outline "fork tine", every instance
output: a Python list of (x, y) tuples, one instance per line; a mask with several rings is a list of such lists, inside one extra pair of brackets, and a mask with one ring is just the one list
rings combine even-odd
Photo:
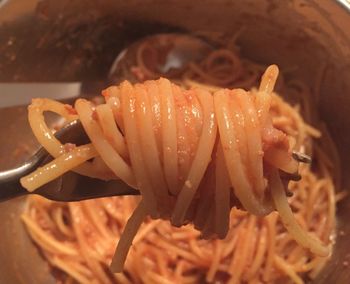
[(280, 171), (280, 176), (282, 179), (296, 181), (300, 181), (301, 179), (301, 175), (298, 173), (287, 173), (283, 171)]
[(304, 163), (308, 163), (309, 165), (312, 161), (311, 157), (305, 154), (299, 152), (293, 151), (292, 154), (293, 159), (294, 159), (299, 162)]

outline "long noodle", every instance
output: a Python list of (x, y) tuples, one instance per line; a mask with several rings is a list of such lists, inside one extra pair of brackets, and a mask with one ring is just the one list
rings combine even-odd
[[(22, 184), (32, 190), (69, 170), (103, 178), (119, 178), (140, 190), (142, 198), (130, 220), (126, 223), (137, 203), (134, 197), (115, 197), (72, 204), (57, 203), (33, 197), (23, 218), (33, 239), (42, 248), (49, 263), (67, 273), (62, 276), (67, 283), (72, 279), (82, 283), (92, 282), (101, 283), (117, 281), (123, 283), (191, 283), (220, 281), (231, 283), (250, 282), (274, 282), (285, 277), (296, 283), (302, 283), (301, 273), (314, 277), (328, 258), (335, 221), (334, 189), (329, 170), (330, 165), (324, 165), (322, 156), (314, 156), (322, 173), (313, 173), (309, 165), (299, 165), (290, 157), (293, 145), (297, 150), (312, 149), (311, 137), (319, 137), (320, 132), (305, 123), (296, 109), (272, 92), (276, 81), (278, 70), (276, 66), (270, 66), (265, 73), (259, 88), (248, 91), (232, 88), (237, 86), (249, 88), (256, 83), (261, 67), (241, 60), (233, 51), (220, 50), (211, 54), (204, 62), (191, 64), (183, 76), (183, 84), (193, 88), (185, 90), (164, 79), (133, 85), (126, 82), (117, 87), (112, 87), (102, 92), (107, 102), (97, 107), (84, 100), (77, 100), (74, 109), (52, 101), (36, 99), (30, 108), (31, 127), (40, 142), (55, 158), (47, 168), (41, 169), (22, 179)], [(67, 148), (54, 138), (45, 123), (42, 114), (46, 110), (58, 112), (69, 121), (79, 118), (93, 145)], [(289, 183), (288, 190), (293, 193), (290, 202), (295, 219), (287, 202), (284, 185), (287, 181), (278, 173), (294, 174), (299, 169), (302, 181)], [(103, 164), (98, 168), (96, 163), (86, 160), (102, 158)], [(86, 147), (88, 155), (77, 155), (81, 147)], [(120, 238), (115, 257), (112, 261), (116, 240)], [(107, 267), (112, 262), (112, 271), (124, 272), (113, 275)], [(192, 222), (203, 234), (198, 233), (188, 222)], [(145, 76), (157, 76), (149, 69)], [(276, 208), (281, 218), (274, 213), (268, 214)], [(135, 235), (134, 244), (125, 258)], [(148, 216), (167, 220), (151, 220)], [(231, 88), (222, 90), (214, 85)], [(234, 208), (229, 212), (233, 205), (249, 212)], [(140, 52), (137, 60), (143, 60)], [(216, 236), (224, 239), (211, 240)], [(298, 88), (305, 93), (307, 88)]]

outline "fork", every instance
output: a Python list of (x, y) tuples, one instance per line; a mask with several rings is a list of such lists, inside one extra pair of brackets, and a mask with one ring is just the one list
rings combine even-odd
[[(115, 180), (105, 181), (80, 175), (73, 172), (69, 172), (58, 178), (44, 185), (33, 192), (28, 192), (19, 182), (20, 178), (34, 171), (34, 170), (50, 161), (51, 157), (47, 151), (41, 147), (29, 160), (22, 165), (16, 168), (0, 172), (0, 201), (5, 201), (19, 196), (31, 194), (37, 194), (49, 199), (57, 201), (78, 201), (95, 198), (112, 196), (129, 195), (138, 195), (139, 191), (132, 188), (120, 180)], [(87, 143), (88, 139), (80, 122), (76, 120), (69, 123), (54, 134), (62, 143), (74, 143), (78, 145)]]
[[(83, 200), (103, 197), (129, 195), (138, 195), (139, 191), (129, 186), (120, 180), (103, 181), (98, 179), (82, 176), (73, 172), (69, 172), (58, 178), (44, 185), (33, 192), (29, 192), (21, 186), (19, 179), (25, 175), (33, 171), (39, 167), (47, 163), (51, 158), (49, 154), (44, 148), (40, 148), (26, 163), (16, 168), (6, 171), (0, 172), (0, 201), (4, 201), (19, 196), (31, 194), (37, 194), (51, 200), (60, 201), (79, 201)], [(62, 143), (73, 143), (79, 145), (90, 142), (80, 122), (76, 120), (69, 123), (54, 134)], [(299, 162), (306, 163), (310, 163), (311, 159), (307, 155), (297, 152), (293, 152), (292, 157)], [(301, 178), (299, 174), (290, 174), (281, 172), (281, 177), (284, 179), (297, 181)]]

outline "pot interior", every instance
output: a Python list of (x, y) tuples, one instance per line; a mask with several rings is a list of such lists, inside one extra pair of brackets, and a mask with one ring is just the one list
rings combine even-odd
[[(115, 57), (122, 49), (135, 40), (149, 34), (167, 32), (188, 32), (207, 39), (215, 44), (223, 43), (239, 32), (238, 43), (241, 55), (264, 64), (277, 63), (282, 70), (288, 69), (291, 77), (300, 79), (312, 87), (321, 76), (320, 97), (311, 99), (323, 120), (327, 125), (337, 146), (341, 159), (342, 178), (338, 190), (347, 189), (350, 184), (349, 169), (350, 159), (350, 112), (350, 29), (350, 13), (336, 1), (319, 4), (318, 1), (252, 1), (209, 0), (201, 1), (170, 0), (165, 2), (160, 0), (100, 1), (56, 1), (52, 0), (40, 1), (31, 0), (24, 6), (19, 5), (19, 1), (12, 0), (0, 6), (0, 81), (5, 82), (92, 82), (105, 79)], [(48, 267), (24, 231), (19, 217), (25, 206), (25, 199), (21, 198), (0, 204), (1, 221), (0, 226), (0, 283), (55, 283)], [(0, 127), (3, 138), (0, 148), (0, 169), (4, 170), (22, 163), (38, 146), (29, 129), (25, 107), (0, 108)], [(332, 259), (319, 276), (315, 283), (346, 283), (350, 276), (350, 272), (344, 264), (350, 256), (350, 224), (346, 221), (350, 206), (350, 199), (345, 199), (339, 204), (337, 213), (338, 235)], [(83, 95), (90, 95), (92, 91), (83, 90)], [(24, 149), (18, 153), (19, 146)]]

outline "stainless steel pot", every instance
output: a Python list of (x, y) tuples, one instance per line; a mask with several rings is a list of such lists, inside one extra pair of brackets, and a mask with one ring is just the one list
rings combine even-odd
[[(0, 82), (65, 81), (95, 81), (105, 77), (116, 54), (130, 42), (146, 34), (178, 30), (184, 30), (203, 36), (220, 40), (244, 28), (239, 40), (242, 55), (263, 63), (276, 63), (283, 67), (296, 67), (292, 74), (313, 85), (321, 67), (326, 67), (322, 81), (320, 98), (313, 98), (323, 119), (327, 124), (334, 138), (341, 156), (343, 173), (342, 188), (350, 188), (350, 149), (350, 32), (350, 3), (346, 0), (291, 0), (287, 1), (271, 0), (262, 1), (204, 0), (196, 1), (176, 0), (82, 1), (1, 0), (0, 5)], [(0, 204), (0, 283), (54, 283), (46, 263), (41, 257), (24, 230), (19, 217), (25, 206), (23, 198)], [(0, 168), (5, 169), (22, 162), (37, 146), (26, 121), (25, 107), (0, 109)], [(338, 205), (338, 231), (343, 231), (338, 236), (332, 259), (314, 283), (350, 283), (350, 271), (346, 264), (350, 259), (350, 206), (350, 199), (346, 199)], [(2, 91), (3, 84), (0, 84), (0, 106)], [(19, 145), (24, 149), (20, 154), (17, 149)]]

